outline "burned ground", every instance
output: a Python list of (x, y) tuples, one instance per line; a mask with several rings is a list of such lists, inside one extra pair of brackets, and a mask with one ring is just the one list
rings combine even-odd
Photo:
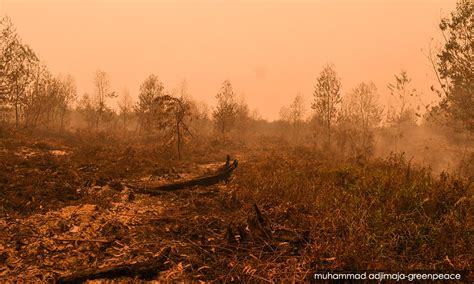
[[(166, 258), (152, 274), (137, 278), (164, 280), (200, 280), (269, 282), (279, 280), (298, 281), (308, 279), (313, 271), (328, 269), (375, 269), (396, 270), (419, 269), (472, 270), (473, 180), (445, 173), (435, 176), (427, 169), (410, 164), (401, 156), (393, 155), (387, 159), (371, 161), (335, 161), (316, 150), (269, 144), (245, 147), (228, 144), (220, 148), (215, 144), (206, 151), (195, 149), (184, 162), (171, 159), (151, 145), (129, 141), (105, 134), (35, 135), (16, 133), (1, 138), (0, 183), (2, 194), (0, 200), (0, 280), (53, 281), (89, 269), (145, 262), (169, 247)], [(227, 152), (239, 160), (239, 166), (228, 183), (189, 188), (153, 196), (141, 194), (139, 190), (213, 173), (224, 164)], [(125, 281), (133, 278), (116, 278)]]

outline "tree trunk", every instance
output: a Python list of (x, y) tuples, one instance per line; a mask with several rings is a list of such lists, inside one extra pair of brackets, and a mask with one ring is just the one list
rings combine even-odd
[(60, 127), (60, 131), (63, 131), (64, 129), (64, 119), (66, 111), (66, 109), (63, 109), (61, 113)]
[(19, 126), (19, 112), (18, 108), (19, 108), (18, 98), (16, 98), (15, 105), (15, 121), (16, 123), (15, 124), (17, 129)]
[(181, 160), (181, 134), (179, 124), (179, 120), (176, 124), (177, 138), (177, 146), (178, 156), (178, 160)]
[(331, 124), (330, 117), (330, 113), (328, 110), (327, 123), (327, 131), (328, 141), (328, 145), (331, 145)]

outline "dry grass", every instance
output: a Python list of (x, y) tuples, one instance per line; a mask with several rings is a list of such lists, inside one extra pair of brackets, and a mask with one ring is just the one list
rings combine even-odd
[[(240, 170), (235, 181), (238, 194), (249, 203), (255, 201), (271, 212), (283, 206), (293, 210), (295, 216), (273, 216), (276, 222), (286, 221), (287, 225), (310, 230), (312, 239), (311, 267), (321, 269), (387, 269), (391, 270), (424, 269), (471, 269), (474, 259), (472, 254), (474, 221), (473, 216), (473, 185), (465, 179), (444, 173), (437, 177), (433, 177), (429, 169), (410, 165), (402, 155), (392, 155), (386, 159), (365, 163), (340, 163), (318, 159), (318, 154), (300, 150), (287, 153), (272, 153), (247, 162)], [(325, 258), (332, 258), (330, 263), (320, 262)]]
[[(138, 140), (131, 141), (108, 135), (79, 133), (52, 137), (48, 135), (32, 137), (18, 134), (2, 138), (0, 181), (3, 189), (1, 203), (2, 223), (5, 227), (2, 260), (6, 267), (1, 277), (11, 280), (17, 278), (29, 281), (49, 281), (57, 276), (72, 272), (79, 262), (85, 267), (95, 267), (113, 263), (140, 261), (156, 253), (164, 246), (172, 246), (172, 251), (166, 269), (155, 277), (161, 280), (195, 280), (242, 281), (300, 281), (309, 278), (314, 270), (333, 269), (411, 270), (416, 269), (471, 270), (473, 262), (473, 186), (468, 179), (444, 173), (434, 177), (430, 170), (410, 164), (402, 155), (392, 155), (386, 159), (348, 162), (337, 161), (331, 154), (304, 147), (278, 146), (268, 141), (257, 143), (251, 147), (235, 146), (231, 143), (204, 145), (189, 150), (186, 161), (177, 161), (163, 154), (163, 150)], [(128, 182), (148, 186), (160, 181), (171, 181), (201, 169), (197, 164), (221, 161), (228, 151), (241, 161), (230, 184), (185, 190), (154, 197), (139, 194), (131, 199), (122, 189)], [(111, 238), (116, 240), (111, 250), (98, 243), (92, 247), (87, 243), (73, 243), (67, 252), (57, 249), (54, 238), (75, 237), (95, 239)], [(87, 224), (77, 224), (75, 219), (59, 220), (63, 207), (81, 211), (86, 203), (96, 205)], [(44, 251), (44, 260), (58, 259), (52, 265), (44, 266), (29, 247), (46, 246), (52, 248)], [(258, 226), (253, 204), (258, 206), (266, 222), (264, 228)], [(96, 231), (90, 228), (103, 227), (111, 222), (113, 217), (116, 230)], [(60, 157), (50, 153), (56, 149), (70, 152)], [(23, 150), (37, 153), (28, 157), (17, 154)], [(61, 228), (49, 227), (57, 222), (64, 224)], [(19, 231), (24, 233), (21, 242), (17, 239)], [(77, 232), (70, 230), (76, 226), (82, 229)], [(23, 271), (35, 271), (31, 275)]]

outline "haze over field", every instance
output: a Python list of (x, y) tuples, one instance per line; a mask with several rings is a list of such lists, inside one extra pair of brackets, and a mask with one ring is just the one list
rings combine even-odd
[(297, 92), (301, 92), (309, 106), (317, 75), (327, 62), (335, 63), (337, 74), (342, 78), (343, 94), (361, 81), (373, 80), (385, 101), (389, 93), (386, 86), (401, 69), (406, 69), (416, 88), (420, 91), (423, 102), (427, 103), (437, 97), (428, 89), (435, 83), (432, 69), (426, 57), (431, 38), (440, 38), (438, 26), (440, 19), (455, 8), (455, 0), (374, 1), (245, 1), (66, 1), (0, 0), (0, 14), (8, 14), (25, 42), (31, 46), (53, 73), (68, 73), (74, 76), (78, 87), (78, 93), (93, 92), (93, 73), (100, 68), (110, 75), (112, 88), (120, 93), (126, 87), (136, 100), (142, 79), (152, 73), (157, 74), (167, 89), (173, 89), (184, 77), (188, 81), (190, 95), (215, 106), (215, 96), (224, 80), (230, 79), (237, 93), (244, 96), (250, 107), (258, 109), (263, 118), (277, 119), (280, 107), (289, 104)]
[(53, 283), (81, 283), (93, 280), (125, 283), (148, 280), (168, 282), (301, 282), (348, 279), (355, 282), (357, 277), (393, 281), (404, 279), (389, 271), (400, 271), (426, 279), (474, 283), (472, 243), (474, 188), (474, 37), (474, 0), (427, 1), (417, 0), (316, 0), (312, 1), (206, 0), (83, 0), (0, 0), (0, 282)]

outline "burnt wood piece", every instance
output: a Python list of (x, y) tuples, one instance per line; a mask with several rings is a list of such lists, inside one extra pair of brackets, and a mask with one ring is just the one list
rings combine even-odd
[(146, 261), (133, 264), (126, 264), (110, 267), (91, 269), (87, 269), (58, 279), (56, 283), (82, 283), (88, 280), (107, 278), (105, 279), (111, 279), (119, 277), (136, 277), (144, 279), (148, 279), (156, 275), (158, 271), (164, 269), (164, 264), (168, 257), (171, 251), (171, 247), (165, 247), (158, 255)]
[(211, 185), (216, 184), (222, 181), (228, 182), (230, 178), (233, 171), (237, 168), (238, 164), (237, 158), (235, 159), (232, 164), (230, 164), (220, 171), (213, 175), (198, 178), (186, 181), (176, 183), (161, 185), (153, 188), (141, 189), (138, 190), (139, 193), (144, 193), (152, 195), (158, 195), (165, 191), (173, 191), (195, 186), (207, 186)]
[(257, 237), (261, 239), (263, 239), (272, 240), (273, 238), (272, 234), (271, 225), (265, 218), (256, 204), (253, 205), (255, 212), (255, 217), (249, 216), (247, 221), (251, 232)]

